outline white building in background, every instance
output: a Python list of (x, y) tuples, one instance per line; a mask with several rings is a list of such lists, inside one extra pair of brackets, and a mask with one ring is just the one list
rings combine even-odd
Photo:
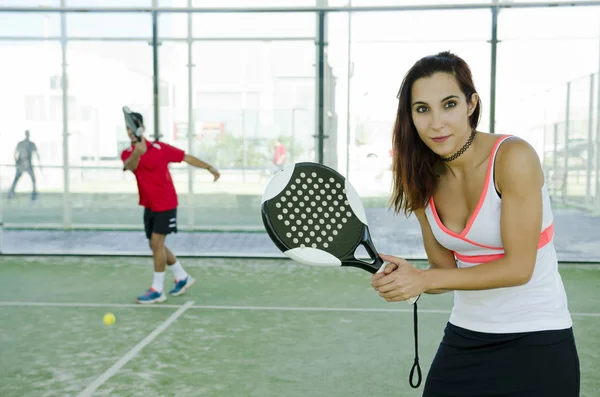
[[(150, 110), (151, 77), (135, 71), (117, 60), (85, 51), (69, 49), (68, 54), (70, 65), (68, 69), (68, 122), (70, 163), (75, 165), (87, 159), (117, 158), (118, 142), (125, 137), (121, 106), (127, 104), (146, 113)], [(2, 95), (2, 108), (6, 111), (2, 128), (2, 156), (6, 158), (27, 129), (31, 131), (32, 139), (36, 142), (46, 164), (62, 164), (63, 112), (63, 80), (59, 51), (46, 52), (45, 57), (41, 59), (43, 44), (31, 46), (3, 46), (2, 55), (13, 62), (5, 62), (0, 69), (2, 84), (7, 95)], [(112, 91), (110, 87), (121, 87), (120, 91)], [(35, 67), (23, 67), (23, 65), (32, 65)]]
[[(193, 43), (192, 86), (188, 85), (187, 42), (164, 40), (159, 48), (160, 99), (161, 109), (159, 130), (163, 139), (185, 147), (187, 131), (193, 131), (199, 146), (206, 135), (223, 133), (265, 140), (278, 135), (295, 136), (309, 149), (314, 149), (315, 119), (315, 47), (316, 19), (314, 15), (289, 13), (278, 15), (242, 14), (208, 14), (192, 16), (193, 37), (208, 39)], [(488, 130), (489, 94), (489, 12), (485, 10), (462, 12), (446, 10), (417, 13), (363, 13), (353, 15), (352, 36), (352, 77), (347, 76), (347, 22), (344, 15), (334, 13), (328, 20), (328, 62), (332, 67), (326, 95), (328, 151), (343, 153), (348, 129), (354, 146), (360, 126), (373, 143), (389, 140), (396, 104), (395, 95), (404, 72), (421, 56), (445, 49), (456, 51), (471, 64), (484, 101), (484, 116), (480, 129)], [(543, 140), (539, 127), (564, 118), (564, 94), (546, 95), (546, 90), (598, 70), (598, 11), (594, 8), (577, 7), (567, 10), (503, 10), (500, 16), (501, 33), (498, 60), (496, 131), (518, 134), (528, 139), (542, 152)], [(144, 40), (133, 42), (70, 41), (67, 47), (70, 163), (116, 157), (125, 139), (120, 108), (124, 103), (144, 113), (149, 133), (153, 132), (152, 60), (150, 44)], [(62, 164), (62, 133), (61, 50), (58, 42), (2, 41), (0, 45), (3, 61), (0, 65), (1, 103), (4, 115), (0, 133), (2, 163), (9, 163), (13, 149), (25, 129), (30, 129), (46, 163)], [(68, 35), (150, 38), (150, 15), (110, 15), (113, 26), (106, 30), (107, 15), (69, 15)], [(8, 38), (10, 34), (55, 36), (59, 33), (58, 14), (43, 20), (44, 27), (27, 25), (41, 23), (39, 18), (19, 16), (1, 20), (0, 35)], [(187, 14), (166, 14), (159, 17), (160, 37), (187, 38)], [(587, 86), (573, 85), (571, 95), (573, 114), (578, 107), (586, 111)], [(197, 0), (193, 5), (243, 7), (249, 4), (240, 0)], [(308, 38), (303, 41), (235, 41), (234, 38), (275, 37)], [(160, 7), (185, 7), (188, 0), (159, 0)], [(188, 126), (188, 88), (192, 90), (194, 126)], [(275, 0), (251, 1), (252, 6), (286, 6)], [(294, 0), (294, 6), (310, 6), (316, 2)], [(539, 14), (536, 29), (531, 31), (529, 21)], [(85, 0), (88, 6), (103, 6), (103, 1)], [(418, 30), (425, 22), (438, 29)], [(210, 41), (216, 38), (228, 38), (232, 41)], [(346, 4), (329, 0), (331, 6)], [(451, 31), (446, 31), (449, 23), (456, 25)], [(348, 110), (350, 127), (345, 124)], [(345, 163), (343, 158), (333, 166)]]
[[(193, 37), (230, 37), (225, 41), (198, 41), (193, 43), (192, 85), (188, 84), (188, 43), (162, 40), (159, 48), (160, 104), (159, 131), (161, 139), (187, 148), (187, 131), (194, 131), (196, 145), (216, 134), (226, 134), (256, 141), (268, 146), (273, 138), (280, 136), (294, 137), (297, 143), (305, 147), (304, 156), (314, 156), (315, 112), (315, 19), (306, 15), (296, 16), (260, 16), (234, 14), (230, 15), (193, 15)], [(70, 37), (99, 38), (91, 41), (70, 40), (67, 45), (67, 63), (69, 164), (75, 165), (91, 161), (95, 163), (116, 159), (126, 140), (121, 110), (124, 104), (144, 114), (149, 136), (154, 134), (152, 49), (150, 43), (151, 26), (149, 16), (143, 14), (130, 16), (118, 14), (68, 14), (67, 31)], [(1, 100), (8, 115), (0, 132), (3, 144), (0, 152), (9, 164), (11, 150), (22, 137), (24, 129), (29, 129), (40, 150), (45, 164), (62, 165), (63, 131), (63, 93), (61, 47), (57, 40), (26, 42), (0, 42), (4, 61), (0, 66), (0, 81), (6, 94)], [(187, 14), (166, 14), (159, 17), (159, 33), (162, 38), (187, 38)], [(238, 40), (253, 35), (277, 38), (282, 35), (308, 38), (302, 41)], [(58, 37), (60, 26), (51, 16), (49, 26), (43, 33), (49, 37)], [(148, 38), (148, 41), (101, 41), (108, 35), (112, 38), (127, 37)], [(186, 6), (187, 0), (161, 1), (161, 6)], [(189, 126), (188, 98), (194, 102), (191, 117), (195, 125)], [(326, 93), (328, 103), (334, 104), (334, 93), (330, 88)], [(254, 24), (256, 18), (264, 18), (264, 23)], [(334, 120), (335, 109), (326, 113)], [(12, 30), (5, 26), (6, 35)], [(107, 30), (107, 23), (115, 24)]]

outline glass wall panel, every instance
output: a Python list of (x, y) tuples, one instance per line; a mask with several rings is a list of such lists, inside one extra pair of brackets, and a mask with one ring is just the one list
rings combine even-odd
[[(223, 170), (222, 179), (216, 184), (212, 184), (208, 175), (197, 171), (193, 192), (203, 195), (194, 202), (202, 209), (196, 211), (196, 224), (201, 225), (250, 226), (259, 228), (262, 224), (257, 210), (264, 185), (270, 177), (281, 165), (315, 158), (314, 134), (315, 70), (315, 48), (313, 42), (295, 41), (282, 42), (278, 41), (233, 41), (229, 42), (195, 42), (193, 49), (193, 141), (189, 150)], [(278, 145), (285, 147), (286, 156), (282, 164), (274, 164), (275, 154), (283, 151)]]
[[(134, 176), (123, 171), (119, 153), (129, 145), (120, 108), (126, 104), (144, 115), (148, 136), (178, 147), (214, 165), (223, 172), (219, 183), (212, 183), (210, 173), (180, 163), (170, 166), (180, 199), (179, 223), (182, 229), (262, 229), (258, 208), (265, 183), (283, 164), (318, 160), (318, 16), (315, 12), (243, 13), (246, 7), (375, 6), (411, 6), (488, 4), (477, 0), (377, 0), (322, 0), (254, 1), (248, 4), (238, 0), (66, 0), (67, 7), (227, 7), (241, 12), (192, 14), (169, 12), (158, 15), (158, 98), (156, 127), (153, 82), (152, 14), (143, 12), (123, 13), (94, 12), (61, 14), (42, 11), (45, 6), (60, 7), (60, 0), (0, 0), (0, 7), (39, 7), (39, 11), (14, 13), (0, 11), (0, 48), (4, 60), (0, 66), (0, 105), (5, 112), (0, 167), (4, 220), (7, 225), (142, 228)], [(327, 13), (323, 59), (323, 104), (324, 162), (349, 177), (363, 198), (380, 237), (419, 231), (414, 219), (391, 216), (387, 211), (391, 185), (391, 135), (397, 107), (396, 95), (406, 71), (421, 57), (448, 49), (467, 60), (484, 106), (479, 130), (489, 132), (491, 97), (496, 95), (495, 132), (518, 135), (531, 143), (541, 157), (556, 217), (570, 218), (574, 208), (585, 210), (577, 215), (600, 214), (600, 125), (598, 120), (600, 75), (600, 6), (559, 7), (499, 8), (496, 65), (491, 65), (492, 8), (380, 12)], [(28, 129), (40, 153), (42, 168), (35, 168), (36, 184), (42, 200), (31, 201), (32, 184), (27, 174), (21, 177), (14, 198), (6, 201), (16, 170), (12, 152)], [(65, 48), (67, 79), (63, 78), (61, 26), (63, 19), (68, 37)], [(68, 133), (68, 186), (64, 184), (63, 133)], [(557, 221), (557, 235), (570, 235), (571, 224)], [(491, 73), (496, 66), (496, 91), (491, 92)], [(424, 251), (405, 253), (412, 257), (424, 256)]]
[(40, 38), (58, 37), (60, 34), (60, 14), (56, 13), (18, 13), (0, 12), (0, 37), (15, 38), (31, 38), (35, 37)]
[[(160, 120), (160, 140), (183, 150), (193, 155), (197, 154), (190, 150), (189, 144), (192, 140), (188, 138), (189, 130), (189, 94), (190, 90), (189, 77), (188, 44), (181, 42), (170, 42), (166, 41), (159, 47), (159, 68), (161, 79), (159, 94)], [(179, 226), (183, 229), (194, 227), (193, 218), (193, 198), (190, 194), (192, 188), (198, 179), (209, 175), (207, 171), (195, 171), (195, 167), (183, 164), (171, 164), (171, 172), (179, 198), (178, 217)]]
[(30, 131), (30, 139), (36, 146), (39, 157), (33, 156), (33, 169), (39, 197), (37, 201), (32, 201), (32, 182), (28, 173), (24, 170), (16, 186), (14, 198), (8, 200), (4, 206), (4, 222), (29, 226), (58, 225), (62, 224), (63, 186), (63, 144), (62, 89), (61, 48), (57, 42), (22, 42), (0, 41), (0, 50), (3, 60), (0, 64), (0, 107), (2, 111), (2, 128), (0, 132), (0, 157), (2, 165), (0, 176), (3, 201), (7, 196), (17, 174), (15, 158), (17, 144), (25, 138), (25, 130)]
[(123, 13), (123, 14), (111, 12), (112, 13), (76, 13), (67, 15), (67, 33), (70, 37), (87, 38), (146, 38), (151, 39), (152, 35), (152, 17), (150, 13)]
[(446, 11), (363, 13), (352, 16), (352, 32), (350, 94), (350, 133), (351, 137), (349, 171), (350, 179), (362, 194), (389, 198), (391, 183), (391, 135), (394, 124), (398, 102), (396, 98), (403, 78), (410, 67), (421, 57), (447, 50), (459, 55), (470, 65), (478, 92), (484, 105), (479, 129), (487, 132), (489, 125), (490, 82), (490, 46), (489, 42), (491, 15), (489, 10), (472, 11)]
[[(598, 79), (600, 53), (600, 7), (581, 7), (564, 9), (545, 8), (539, 9), (509, 9), (501, 11), (499, 17), (498, 76), (496, 124), (497, 132), (514, 134), (523, 137), (534, 146), (543, 162), (546, 178), (556, 211), (560, 213), (564, 207), (581, 208), (600, 213), (596, 191), (598, 169), (595, 161), (598, 143), (597, 131)], [(535, 30), (530, 27), (534, 17), (536, 21)]]
[[(525, 3), (545, 3), (548, 1), (544, 0), (500, 0), (500, 3), (514, 4)], [(584, 3), (587, 1), (585, 0), (559, 0), (555, 1), (552, 1), (552, 3), (565, 3), (569, 4)]]
[(123, 172), (120, 152), (131, 144), (126, 133), (121, 107), (126, 105), (143, 114), (146, 127), (146, 134), (151, 140), (154, 133), (152, 75), (152, 48), (146, 43), (108, 42), (69, 42), (67, 51), (69, 83), (69, 151), (72, 216), (74, 225), (136, 225), (141, 225), (141, 210), (137, 208), (137, 190), (134, 177), (130, 172)]
[[(351, 0), (351, 5), (356, 7), (363, 6), (361, 7), (376, 6), (412, 6), (435, 5), (443, 5), (445, 6), (450, 5), (479, 4), (492, 3), (496, 0)], [(328, 2), (333, 6), (345, 6), (349, 4), (343, 0), (332, 0)]]
[(353, 72), (349, 59), (351, 52), (349, 37), (350, 19), (349, 13), (333, 13), (326, 16), (326, 41), (324, 63), (324, 134), (326, 138), (324, 142), (324, 163), (338, 170), (342, 175), (347, 175), (348, 161), (348, 150), (350, 141), (349, 118), (349, 107), (352, 97), (349, 84)]
[(302, 7), (313, 6), (321, 0), (254, 0), (250, 3), (242, 0), (192, 0), (192, 6), (206, 8), (214, 7), (223, 8), (239, 8), (241, 9), (251, 7)]
[(0, 0), (0, 7), (30, 7), (34, 8), (45, 7), (59, 7), (61, 4), (61, 0)]
[(158, 23), (159, 35), (161, 39), (176, 38), (186, 38), (188, 34), (188, 13), (161, 13), (158, 17)]
[(193, 20), (194, 37), (211, 38), (269, 38), (292, 37), (296, 38), (303, 37), (314, 37), (316, 29), (316, 17), (311, 13), (280, 13), (276, 14), (258, 13), (247, 14), (239, 13), (227, 13), (225, 14), (215, 13), (197, 14), (193, 14), (192, 20)]
[(151, 7), (154, 0), (66, 0), (66, 6), (71, 7), (112, 7), (110, 8), (119, 7)]

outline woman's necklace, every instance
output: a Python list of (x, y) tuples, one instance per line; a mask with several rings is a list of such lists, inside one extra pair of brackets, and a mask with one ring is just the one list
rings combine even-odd
[(476, 130), (474, 128), (467, 142), (456, 152), (456, 153), (451, 156), (446, 158), (441, 159), (445, 162), (449, 162), (454, 160), (460, 156), (469, 148), (472, 143), (474, 139), (476, 134)]

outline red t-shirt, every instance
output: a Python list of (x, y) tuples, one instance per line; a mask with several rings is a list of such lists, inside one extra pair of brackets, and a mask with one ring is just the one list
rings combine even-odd
[[(162, 142), (151, 142), (147, 141), (147, 151), (141, 156), (137, 167), (134, 172), (137, 182), (139, 194), (139, 205), (149, 208), (155, 212), (165, 211), (175, 209), (178, 204), (176, 191), (169, 171), (168, 164), (172, 162), (182, 162), (185, 156), (185, 152), (177, 148)], [(122, 152), (121, 157), (124, 164), (133, 152), (133, 145)]]

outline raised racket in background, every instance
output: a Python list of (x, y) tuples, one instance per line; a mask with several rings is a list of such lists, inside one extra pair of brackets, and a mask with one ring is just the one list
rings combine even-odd
[(122, 110), (123, 112), (125, 121), (128, 128), (132, 130), (138, 141), (141, 141), (141, 136), (144, 132), (144, 128), (141, 122), (131, 110), (128, 106), (123, 106)]
[[(262, 198), (261, 207), (262, 219), (267, 233), (278, 248), (287, 256), (295, 261), (305, 265), (325, 267), (335, 267), (346, 266), (355, 267), (374, 273), (383, 271), (385, 264), (379, 256), (371, 238), (364, 208), (357, 192), (345, 177), (329, 167), (317, 163), (303, 162), (287, 166), (274, 175), (265, 188)], [(417, 337), (417, 301), (419, 297), (414, 297), (407, 301), (414, 306), (414, 317), (416, 358), (410, 377), (410, 385), (417, 388), (421, 381), (421, 372), (418, 364)], [(363, 246), (370, 257), (369, 261), (356, 258), (355, 254), (358, 246)], [(416, 368), (419, 381), (414, 385), (412, 381), (413, 373)]]

